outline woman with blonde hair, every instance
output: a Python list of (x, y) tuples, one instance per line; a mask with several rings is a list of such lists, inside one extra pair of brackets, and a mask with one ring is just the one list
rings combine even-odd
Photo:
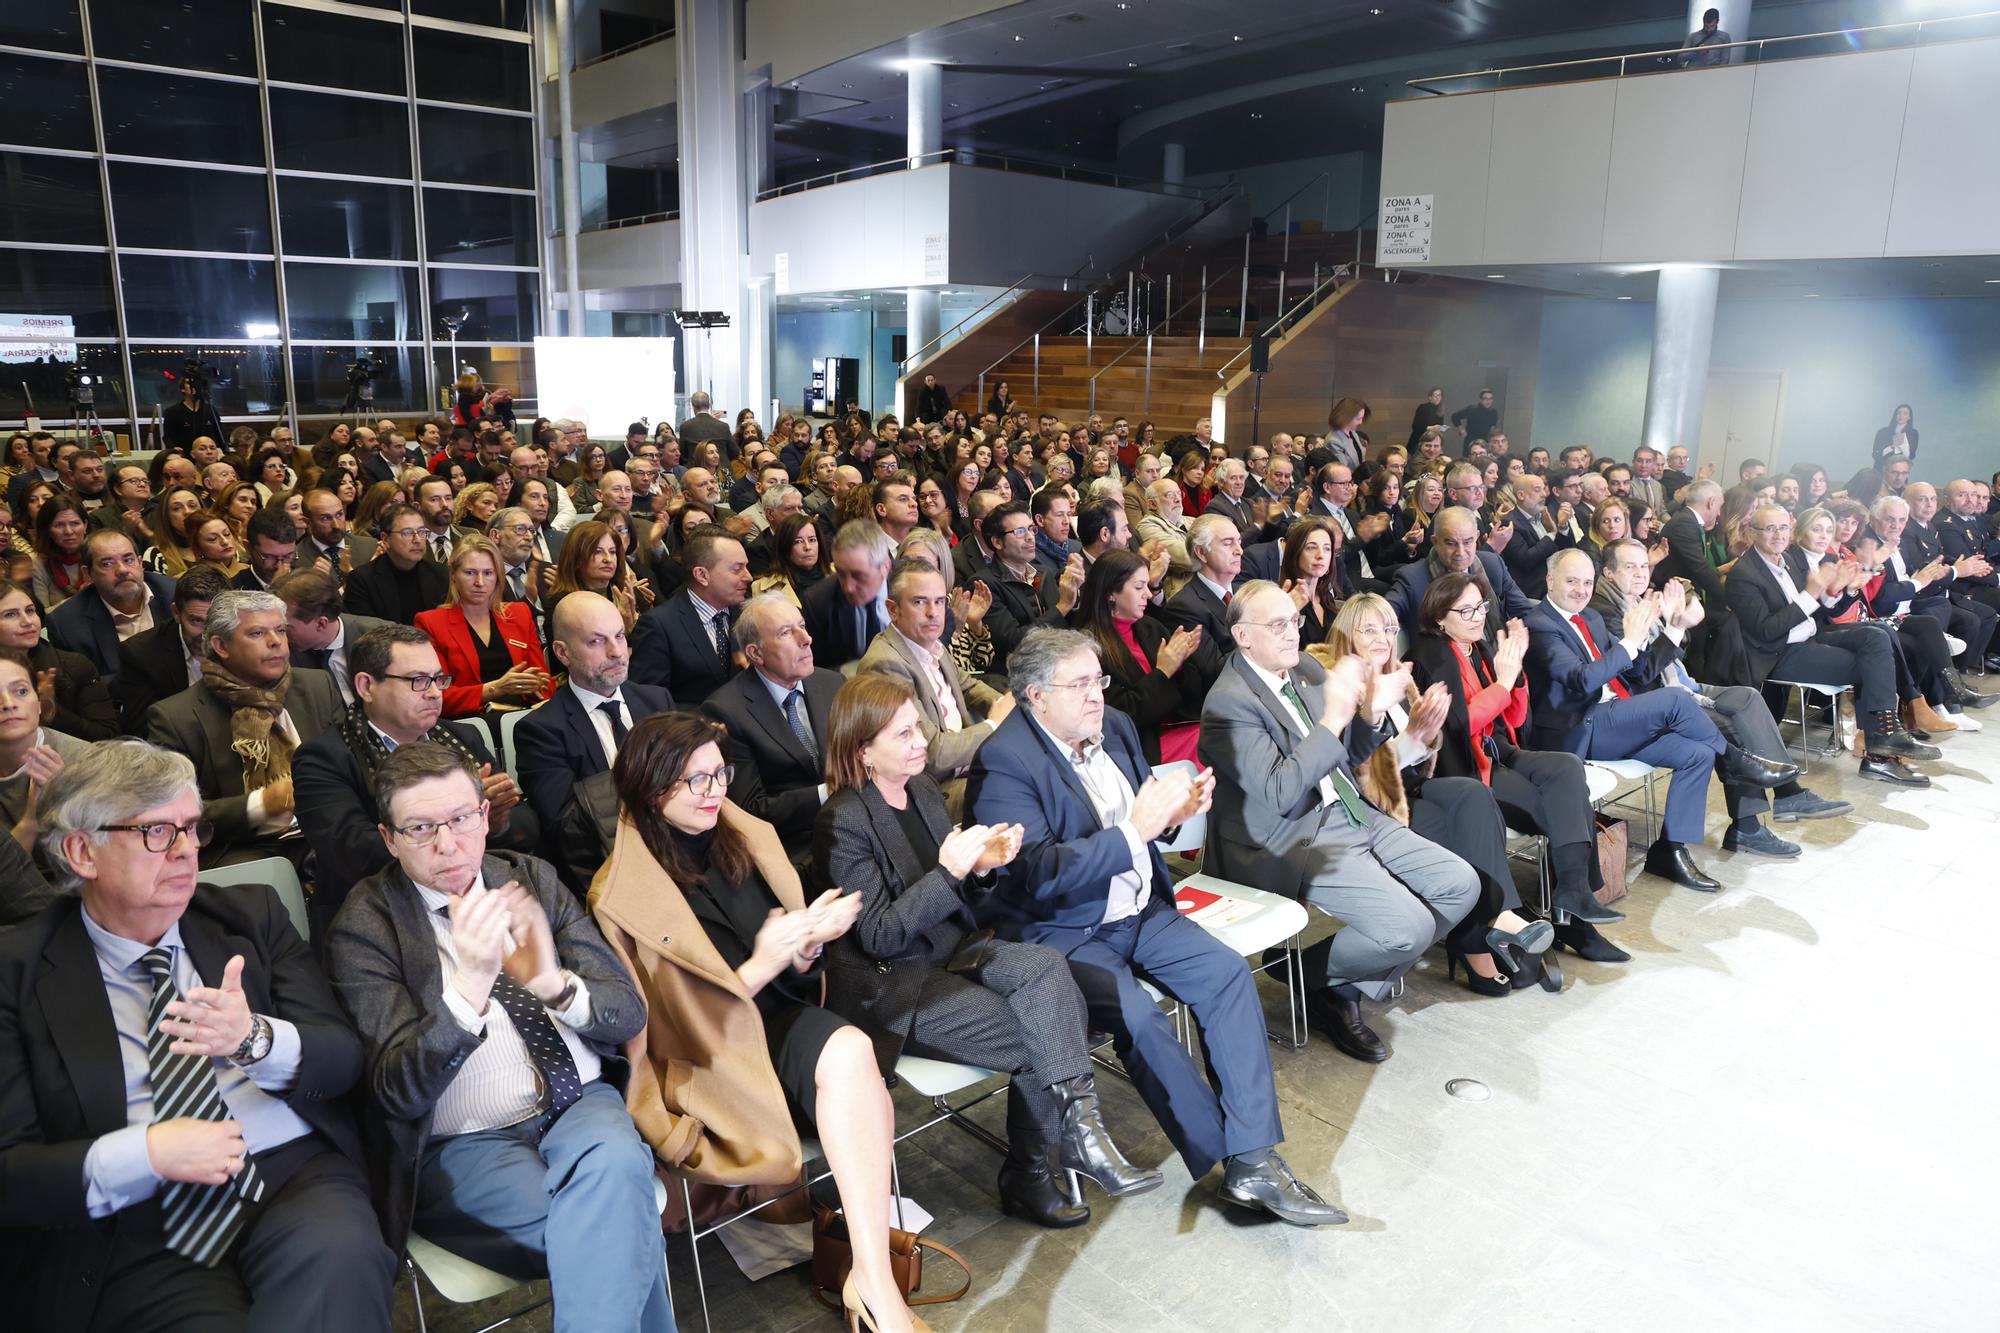
[(469, 484), (455, 499), (453, 505), (454, 525), (466, 530), (483, 533), (487, 524), (502, 505), (500, 494), (494, 484), (482, 481)]
[(201, 510), (183, 519), (183, 529), (187, 536), (189, 549), (195, 562), (211, 565), (232, 579), (246, 567), (240, 557), (242, 549), (235, 528), (226, 515), (212, 510)]
[(155, 537), (141, 559), (147, 568), (177, 579), (195, 560), (183, 524), (188, 517), (204, 510), (204, 497), (198, 489), (184, 486), (167, 486), (154, 500), (148, 524)]
[(239, 547), (247, 549), (246, 526), (249, 520), (265, 502), (260, 488), (253, 483), (238, 481), (229, 485), (221, 494), (213, 508), (228, 520)]
[(385, 480), (373, 483), (363, 494), (354, 509), (350, 525), (352, 530), (379, 541), (383, 534), (380, 529), (381, 516), (388, 508), (406, 503), (404, 489), (398, 482)]
[(526, 602), (507, 601), (501, 572), (505, 564), (494, 542), (476, 532), (458, 537), (447, 565), (449, 576), (445, 605), (416, 614), (415, 625), (432, 638), (444, 670), (454, 681), (444, 689), (443, 716), (471, 717), (494, 705), (530, 706), (548, 698), (554, 692), (531, 608)]

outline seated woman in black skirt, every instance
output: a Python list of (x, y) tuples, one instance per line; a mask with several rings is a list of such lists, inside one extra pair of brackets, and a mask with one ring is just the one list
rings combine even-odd
[[(656, 1155), (703, 1179), (725, 1184), (772, 1183), (756, 1174), (761, 1159), (778, 1161), (777, 1180), (798, 1170), (796, 1135), (767, 1121), (776, 1107), (753, 1104), (771, 1079), (744, 1063), (760, 1059), (740, 1038), (759, 1034), (793, 1120), (816, 1129), (848, 1223), (854, 1267), (842, 1295), (847, 1309), (880, 1330), (928, 1330), (905, 1303), (888, 1257), (894, 1110), (869, 1037), (822, 1006), (819, 962), (825, 945), (847, 933), (860, 913), (862, 897), (830, 891), (808, 904), (774, 829), (728, 802), (727, 733), (720, 724), (692, 713), (654, 713), (631, 728), (612, 771), (621, 816), (614, 849), (589, 896), (601, 926), (632, 965), (651, 1015), (627, 1101)], [(695, 1156), (682, 1138), (690, 1132), (715, 1142)], [(738, 1134), (725, 1143), (724, 1117), (735, 1118)]]
[(1630, 957), (1604, 939), (1590, 923), (1618, 920), (1623, 915), (1598, 903), (1594, 895), (1603, 882), (1597, 858), (1595, 823), (1582, 761), (1573, 754), (1521, 749), (1516, 729), (1528, 719), (1528, 692), (1522, 665), (1529, 637), (1523, 625), (1511, 620), (1495, 646), (1484, 638), (1489, 594), (1483, 583), (1467, 574), (1447, 574), (1432, 583), (1420, 605), (1418, 637), (1410, 649), (1416, 680), (1423, 687), (1442, 682), (1451, 698), (1440, 741), (1438, 773), (1476, 778), (1491, 788), (1510, 827), (1548, 837), (1553, 868), (1557, 942), (1592, 961), (1627, 961)]
[[(1358, 773), (1359, 784), (1372, 803), (1422, 836), (1453, 851), (1473, 867), (1480, 881), (1481, 899), (1444, 938), (1451, 976), (1463, 962), (1469, 989), (1481, 996), (1500, 996), (1543, 976), (1539, 958), (1553, 939), (1549, 923), (1524, 919), (1507, 857), (1503, 816), (1490, 789), (1465, 775), (1442, 773), (1438, 768), (1440, 734), (1446, 718), (1449, 696), (1439, 687), (1417, 695), (1410, 666), (1396, 659), (1397, 618), (1387, 602), (1375, 594), (1360, 594), (1345, 601), (1322, 651), (1334, 660), (1351, 655), (1361, 658), (1373, 675), (1375, 690), (1360, 714), (1382, 739)], [(1548, 988), (1559, 989), (1559, 977)]]
[[(886, 1070), (904, 1052), (1012, 1072), (1007, 1111), (1008, 1152), (998, 1175), (1002, 1210), (1048, 1227), (1072, 1227), (1088, 1221), (1079, 1178), (1087, 1176), (1114, 1198), (1158, 1187), (1163, 1176), (1128, 1165), (1101, 1122), (1088, 1048), (1085, 1006), (1062, 953), (1042, 945), (999, 940), (975, 927), (974, 904), (992, 872), (1010, 863), (1020, 849), (1021, 826), (951, 826), (942, 789), (925, 772), (927, 748), (911, 688), (897, 676), (862, 672), (840, 688), (829, 717), (825, 753), (829, 798), (816, 821), (813, 854), (813, 881), (858, 894), (862, 903), (855, 929), (834, 943), (828, 960), (830, 1006), (871, 1031)], [(1068, 1182), (1068, 1199), (1059, 1192), (1048, 1163), (1052, 1145)]]

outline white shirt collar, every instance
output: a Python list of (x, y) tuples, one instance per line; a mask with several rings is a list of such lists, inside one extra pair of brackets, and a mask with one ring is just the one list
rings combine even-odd
[[(448, 895), (412, 881), (427, 913), (433, 913), (447, 909), (453, 895)], [(476, 872), (474, 882), (466, 891), (483, 886), (483, 872)]]
[(572, 679), (567, 684), (587, 712), (595, 711), (608, 702), (623, 704), (622, 695), (622, 687), (609, 696), (600, 695), (586, 689)]

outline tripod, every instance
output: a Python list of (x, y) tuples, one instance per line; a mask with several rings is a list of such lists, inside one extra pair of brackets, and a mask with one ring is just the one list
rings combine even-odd
[(94, 389), (72, 389), (69, 404), (72, 438), (81, 443), (89, 442), (96, 452), (103, 453), (101, 447), (104, 431), (94, 400)]

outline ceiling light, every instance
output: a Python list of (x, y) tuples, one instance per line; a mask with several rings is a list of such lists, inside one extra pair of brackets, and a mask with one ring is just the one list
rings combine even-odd
[(1983, 280), (1988, 285), (2000, 285), (2000, 278)]
[(1122, 11), (1129, 10), (1130, 4), (1125, 2), (1125, 0), (1120, 0), (1115, 4), (1115, 8)]
[(1244, 40), (1242, 36), (1238, 35), (1232, 35), (1232, 42), (1240, 42)]
[(1490, 273), (1485, 275), (1486, 278), (1491, 279), (1504, 279), (1507, 275), (1500, 273)]
[(1804, 294), (1806, 299), (1815, 299), (1819, 297), (1820, 293), (1808, 293)]
[(1018, 43), (1024, 41), (1024, 37), (1018, 34), (1013, 36), (1013, 41)]
[(1631, 295), (1622, 295), (1615, 297), (1616, 300), (1623, 301), (1628, 301), (1634, 299)]
[(1129, 61), (1125, 63), (1127, 68), (1137, 68), (1139, 62)]
[(1369, 12), (1373, 16), (1378, 16), (1382, 15), (1383, 11), (1381, 8), (1371, 8)]

